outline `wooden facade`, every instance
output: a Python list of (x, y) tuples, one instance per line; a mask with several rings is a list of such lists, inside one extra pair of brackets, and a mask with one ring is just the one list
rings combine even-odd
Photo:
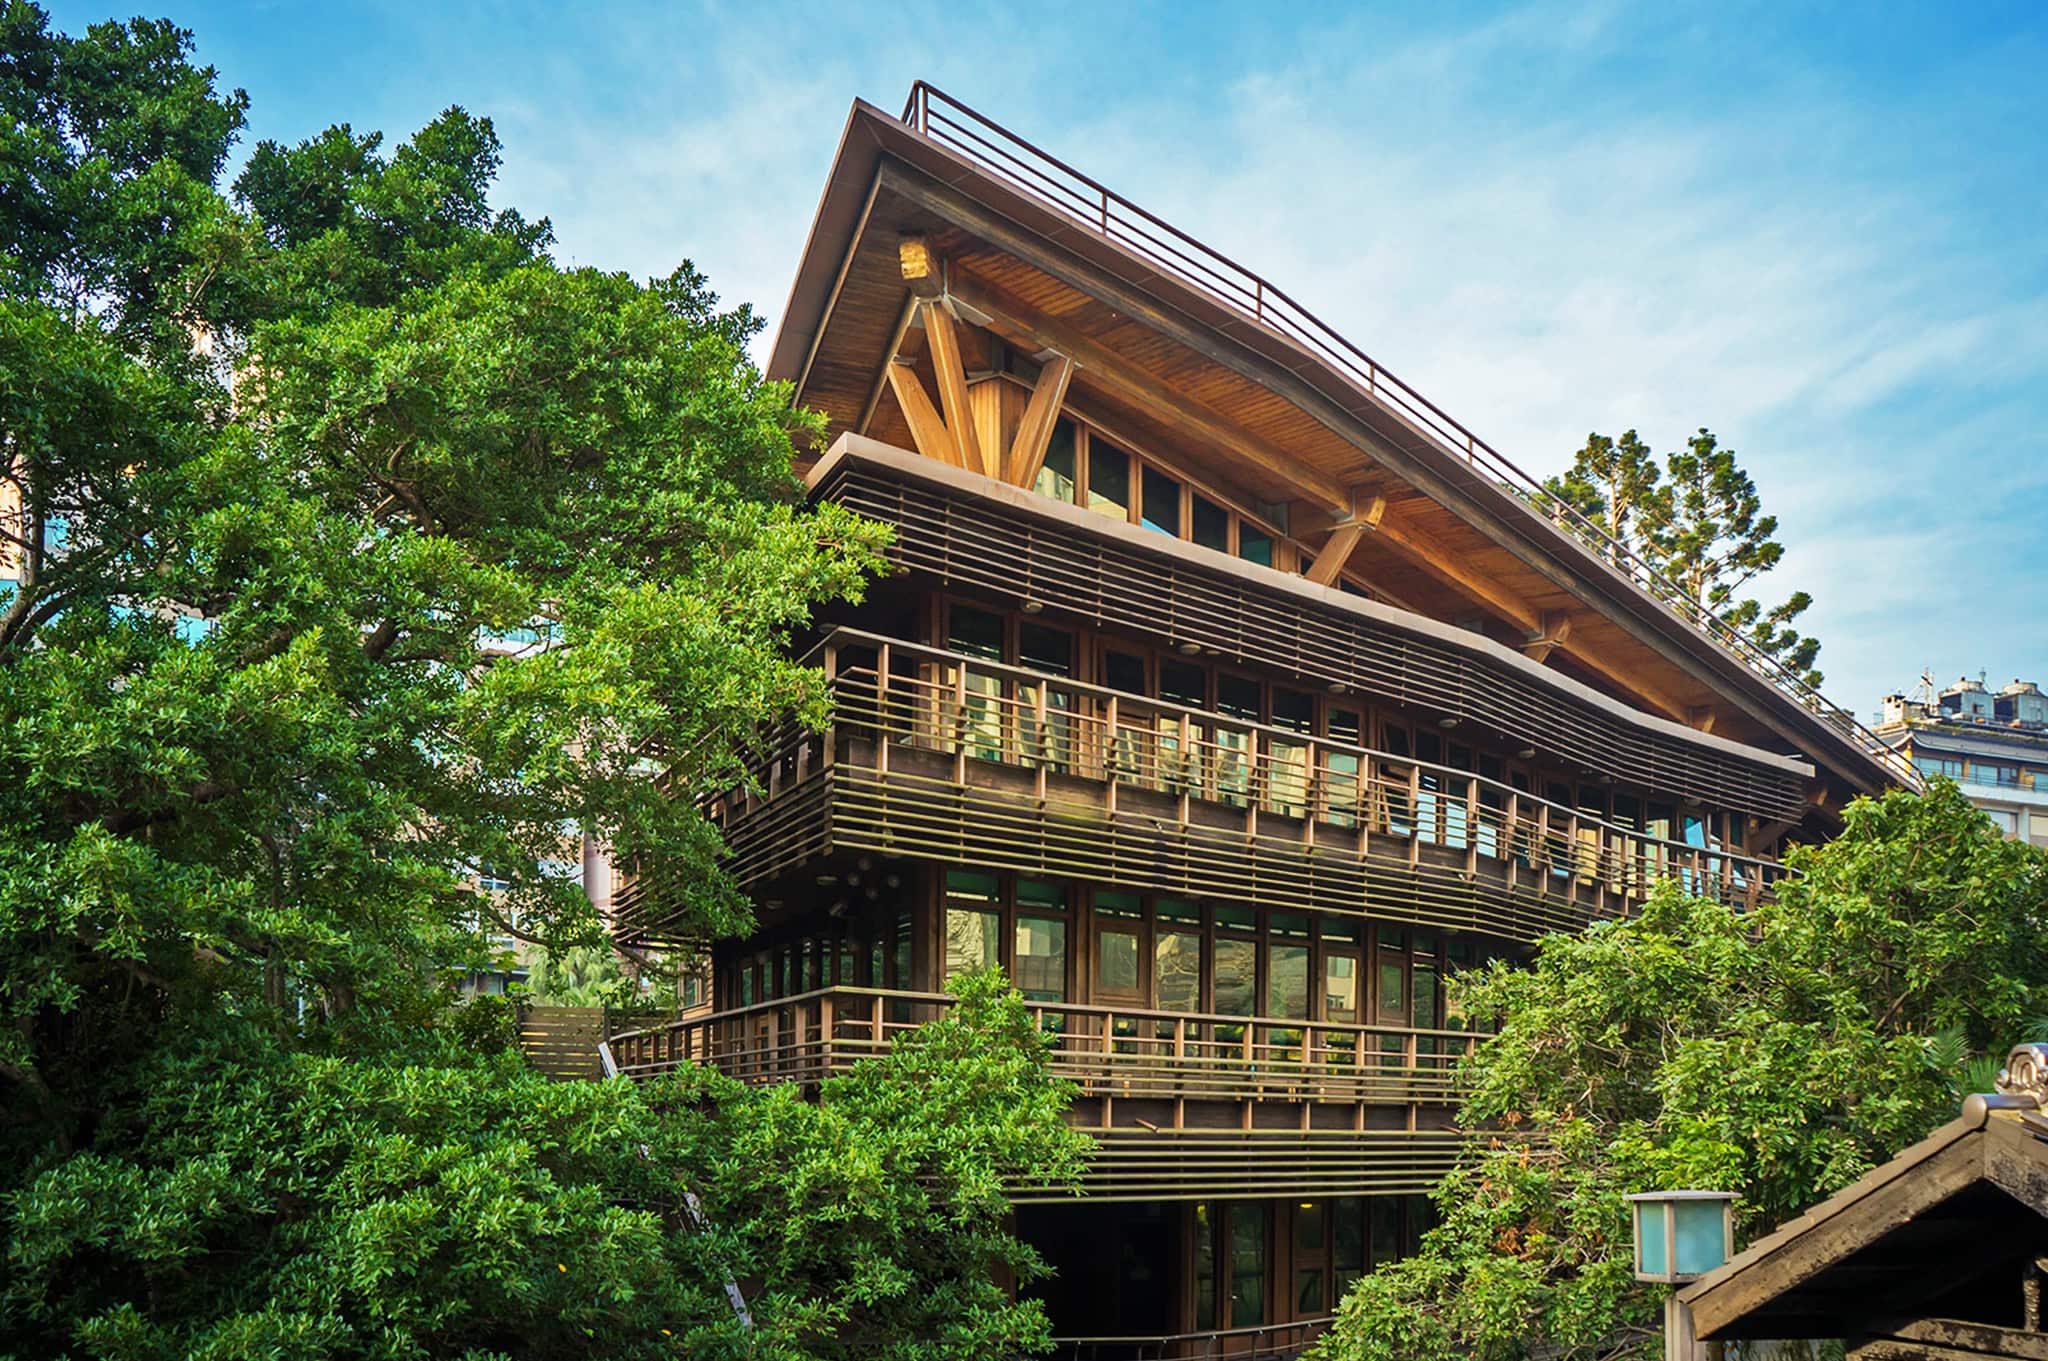
[[(1496, 453), (1273, 288), (1013, 136), (920, 85), (903, 119), (855, 105), (769, 365), (828, 420), (829, 443), (805, 458), (810, 492), (892, 526), (891, 575), (806, 642), (834, 700), (830, 728), (769, 735), (749, 782), (707, 804), (758, 911), (754, 937), (716, 946), (711, 1012), (612, 1037), (625, 1072), (710, 1061), (749, 1081), (814, 1085), (945, 1009), (952, 974), (999, 963), (1024, 992), (1099, 1144), (1078, 1202), (1019, 1197), (1018, 1226), (1061, 1269), (1047, 1302), (1073, 1356), (1292, 1355), (1321, 1328), (1347, 1280), (1406, 1251), (1427, 1221), (1426, 1191), (1460, 1157), (1454, 1066), (1474, 1042), (1445, 985), (1458, 970), (1525, 956), (1545, 934), (1631, 911), (1661, 878), (1746, 908), (1775, 892), (1784, 844), (1828, 836), (1847, 797), (1913, 777), (1858, 726), (1554, 504)], [(658, 876), (624, 874), (612, 904), (621, 928), (649, 942), (675, 940)]]

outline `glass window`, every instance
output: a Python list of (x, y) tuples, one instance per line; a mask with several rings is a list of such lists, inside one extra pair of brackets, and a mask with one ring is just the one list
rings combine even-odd
[(2036, 845), (2048, 845), (2048, 815), (2032, 811), (2029, 815), (2029, 840)]
[(1255, 679), (1220, 672), (1216, 678), (1217, 694), (1216, 708), (1221, 712), (1234, 717), (1255, 721), (1259, 720), (1261, 709), (1260, 685)]
[(1270, 567), (1274, 565), (1274, 542), (1271, 536), (1240, 520), (1238, 557), (1261, 566)]
[(1198, 1204), (1195, 1209), (1196, 1325), (1201, 1331), (1217, 1327), (1216, 1313), (1215, 1240), (1214, 1221), (1216, 1213), (1209, 1204)]
[(1139, 972), (1138, 935), (1134, 930), (1105, 928), (1098, 931), (1097, 987), (1100, 991), (1131, 993), (1139, 988)]
[(1155, 933), (1155, 973), (1156, 1005), (1160, 1010), (1182, 1012), (1200, 1011), (1202, 938), (1198, 931), (1162, 928)]
[(1275, 944), (1269, 947), (1269, 1015), (1280, 1019), (1303, 1020), (1308, 1019), (1309, 948), (1305, 945)]
[(1181, 483), (1148, 466), (1143, 469), (1141, 481), (1142, 491), (1141, 522), (1144, 527), (1178, 538), (1181, 532)]
[(1065, 630), (1026, 620), (1019, 624), (1019, 659), (1021, 664), (1031, 669), (1059, 676), (1071, 676), (1073, 669), (1073, 635)]
[(1226, 553), (1229, 546), (1229, 513), (1222, 507), (1206, 499), (1198, 493), (1191, 493), (1191, 540), (1197, 544)]
[(1309, 918), (1305, 913), (1275, 912), (1268, 916), (1268, 929), (1272, 934), (1305, 938), (1309, 935)]
[(1014, 982), (1026, 999), (1033, 1001), (1061, 1001), (1065, 1000), (1066, 923), (1061, 920), (1020, 915), (1016, 920)]
[(1215, 985), (1215, 1012), (1222, 1015), (1251, 1016), (1257, 1013), (1257, 944), (1251, 940), (1220, 937), (1216, 940)]
[(1034, 486), (1039, 493), (1070, 504), (1075, 501), (1076, 485), (1076, 431), (1070, 420), (1062, 418), (1055, 422), (1044, 461), (1038, 473)]
[(1147, 693), (1145, 661), (1142, 657), (1124, 652), (1110, 651), (1104, 655), (1104, 682), (1109, 688), (1133, 694), (1143, 694)]
[(1113, 518), (1128, 520), (1131, 501), (1130, 462), (1128, 455), (1100, 438), (1091, 438), (1088, 461), (1088, 508)]
[(1258, 1326), (1265, 1321), (1263, 1290), (1264, 1275), (1265, 1215), (1261, 1206), (1240, 1203), (1230, 1206), (1229, 1223), (1230, 1227), (1231, 1325), (1232, 1329)]
[(948, 645), (952, 650), (987, 660), (1001, 662), (1004, 651), (1004, 626), (1002, 617), (993, 613), (955, 604), (948, 611)]
[(999, 881), (996, 874), (988, 872), (948, 870), (945, 877), (945, 890), (949, 897), (970, 899), (985, 902), (996, 902), (999, 898)]
[(1324, 1311), (1324, 1272), (1322, 1263), (1325, 1252), (1325, 1215), (1321, 1202), (1301, 1202), (1295, 1209), (1295, 1247), (1296, 1263), (1295, 1317), (1300, 1318), (1314, 1317)]
[(957, 975), (996, 965), (1000, 962), (999, 913), (995, 911), (948, 907), (945, 916), (946, 977), (950, 979)]
[(1397, 1259), (1401, 1254), (1400, 1202), (1391, 1199), (1373, 1198), (1368, 1201), (1368, 1229), (1372, 1266), (1380, 1266)]
[(1067, 905), (1067, 895), (1065, 887), (1061, 884), (1040, 880), (1021, 878), (1016, 883), (1016, 899), (1019, 904), (1046, 907), (1064, 911)]
[(1307, 693), (1294, 691), (1276, 686), (1273, 691), (1272, 704), (1272, 725), (1302, 734), (1312, 733), (1314, 718), (1314, 698)]
[(1191, 663), (1163, 659), (1160, 665), (1159, 697), (1166, 701), (1191, 707), (1204, 707), (1207, 702), (1207, 674), (1204, 668)]
[(1105, 915), (1134, 918), (1140, 916), (1140, 902), (1136, 895), (1120, 891), (1099, 890), (1094, 893), (1094, 904), (1097, 915)]
[(1239, 906), (1219, 906), (1216, 910), (1216, 918), (1219, 928), (1253, 930), (1257, 928), (1257, 913), (1255, 909)]
[(1359, 987), (1358, 962), (1348, 955), (1329, 954), (1324, 959), (1324, 1018), (1329, 1021), (1350, 1024), (1359, 1021), (1358, 995)]
[(1351, 1284), (1363, 1275), (1368, 1263), (1366, 1252), (1366, 1200), (1361, 1197), (1343, 1197), (1333, 1202), (1331, 1207), (1332, 1229), (1332, 1248), (1333, 1298), (1340, 1299)]

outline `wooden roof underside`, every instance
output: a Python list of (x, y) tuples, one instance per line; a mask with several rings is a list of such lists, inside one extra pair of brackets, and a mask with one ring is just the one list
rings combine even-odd
[(960, 319), (963, 351), (994, 334), (1025, 354), (1053, 350), (1075, 360), (1065, 405), (1242, 504), (1288, 502), (1293, 535), (1313, 549), (1369, 501), (1385, 498), (1377, 529), (1359, 536), (1348, 567), (1390, 600), (1442, 621), (1465, 623), (1510, 646), (1562, 632), (1547, 664), (1645, 710), (1748, 744), (1807, 755), (1862, 789), (1884, 782), (1862, 754), (1772, 707), (1782, 696), (1705, 640), (1655, 614), (1670, 613), (1471, 468), (1424, 465), (1421, 436), (1362, 396), (1344, 408), (1309, 389), (1302, 376), (1242, 343), (1253, 322), (1182, 315), (1105, 266), (1101, 241), (1086, 241), (1077, 229), (1025, 225), (988, 205), (1002, 197), (886, 116), (857, 105), (770, 368), (772, 376), (797, 380), (799, 401), (825, 413), (831, 438), (850, 430), (910, 448), (911, 432), (885, 374), (899, 352), (930, 370), (898, 256), (903, 236), (922, 235), (940, 262), (945, 305)]

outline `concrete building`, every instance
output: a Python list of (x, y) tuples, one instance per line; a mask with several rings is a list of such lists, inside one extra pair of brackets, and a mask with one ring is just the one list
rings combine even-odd
[(1930, 685), (1916, 698), (1897, 693), (1885, 697), (1882, 721), (1875, 732), (1909, 759), (1924, 775), (1953, 779), (1974, 804), (1983, 809), (2006, 836), (2048, 847), (2048, 697), (2035, 682), (2015, 680), (1993, 693), (1982, 679), (1964, 677), (1929, 697)]

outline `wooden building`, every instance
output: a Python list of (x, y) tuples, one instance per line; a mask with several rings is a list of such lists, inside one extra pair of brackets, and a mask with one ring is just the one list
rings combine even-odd
[[(1060, 1269), (1047, 1302), (1076, 1355), (1288, 1353), (1322, 1325), (1347, 1281), (1410, 1249), (1428, 1214), (1422, 1194), (1459, 1155), (1450, 1068), (1471, 1040), (1443, 985), (1460, 968), (1525, 953), (1543, 933), (1630, 910), (1660, 875), (1746, 905), (1773, 893), (1784, 843), (1827, 836), (1848, 797), (1915, 776), (1885, 747), (1591, 527), (1543, 499), (1530, 478), (1275, 288), (937, 91), (919, 85), (902, 117), (854, 105), (769, 363), (831, 427), (807, 472), (811, 492), (894, 526), (893, 574), (811, 640), (837, 706), (829, 733), (788, 735), (749, 790), (712, 807), (759, 913), (755, 937), (716, 948), (714, 1015), (620, 1039), (629, 1072), (705, 1058), (751, 1080), (813, 1082), (942, 1009), (949, 974), (998, 962), (1040, 1010), (1100, 1147), (1080, 1203), (1019, 1204), (1018, 1223)], [(626, 877), (613, 906), (630, 931), (664, 940), (661, 895)]]

